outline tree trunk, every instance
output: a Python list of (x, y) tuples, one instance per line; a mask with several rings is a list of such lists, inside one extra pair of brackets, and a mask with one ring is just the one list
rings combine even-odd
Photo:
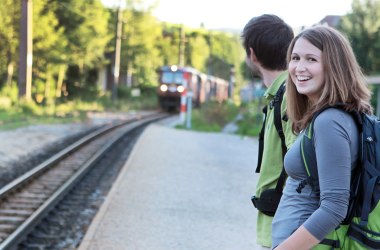
[(49, 67), (47, 67), (46, 78), (45, 84), (44, 95), (45, 103), (48, 103), (50, 98), (51, 83), (53, 78), (52, 75), (51, 68)]
[(56, 96), (57, 98), (61, 97), (62, 91), (63, 81), (66, 70), (66, 66), (64, 65), (60, 65), (59, 70), (58, 79), (57, 79)]
[(13, 62), (9, 62), (8, 64), (7, 71), (7, 86), (11, 86), (12, 85), (12, 81), (14, 70), (14, 64)]

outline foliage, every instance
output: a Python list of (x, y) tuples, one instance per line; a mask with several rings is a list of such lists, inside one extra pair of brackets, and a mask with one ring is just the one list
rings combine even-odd
[(162, 37), (157, 42), (157, 48), (159, 49), (160, 53), (159, 55), (162, 59), (162, 64), (165, 65), (169, 65), (178, 64), (179, 62), (179, 40), (180, 42), (179, 33), (179, 26), (170, 24), (164, 22), (164, 23), (161, 24), (162, 28)]
[(374, 107), (374, 112), (376, 115), (376, 112), (380, 112), (380, 110), (376, 110), (378, 104), (377, 102), (379, 99), (379, 95), (378, 97), (379, 92), (378, 90), (379, 86), (377, 85), (371, 85), (369, 86), (372, 94), (371, 102), (371, 106)]
[(162, 65), (163, 61), (159, 56), (160, 52), (156, 43), (161, 37), (162, 33), (161, 26), (157, 19), (155, 18), (149, 13), (144, 12), (132, 9), (127, 9), (124, 13), (124, 17), (127, 21), (124, 27), (125, 40), (123, 40), (121, 56), (126, 59), (121, 61), (121, 67), (125, 73), (132, 75), (133, 73), (133, 85), (136, 86), (145, 84), (148, 85), (156, 85), (156, 68)]
[[(106, 66), (110, 71), (114, 65), (115, 43), (117, 12), (102, 5), (101, 0), (78, 1), (74, 0), (33, 0), (33, 75), (32, 90), (34, 100), (42, 104), (60, 103), (80, 99), (88, 100), (100, 96), (102, 91), (111, 91), (112, 75), (107, 77), (109, 83), (104, 90), (97, 86), (98, 74)], [(250, 79), (251, 75), (245, 70), (244, 61), (245, 54), (238, 34), (207, 30), (203, 28), (193, 29), (182, 25), (159, 22), (152, 14), (153, 6), (146, 7), (143, 0), (126, 0), (126, 7), (122, 12), (123, 25), (120, 73), (120, 85), (128, 87), (156, 86), (157, 82), (156, 68), (163, 65), (179, 64), (179, 44), (184, 43), (184, 63), (205, 72), (229, 80), (231, 68), (234, 66), (236, 83), (235, 94), (237, 94), (245, 79)], [(343, 17), (339, 28), (349, 37), (360, 64), (368, 74), (380, 73), (380, 60), (377, 56), (380, 52), (380, 0), (353, 0), (352, 12)], [(16, 85), (19, 59), (18, 53), (20, 34), (21, 0), (2, 0), (0, 7), (0, 89), (6, 85)], [(3, 95), (0, 105), (8, 103), (14, 104), (18, 101)], [(184, 40), (179, 36), (181, 26), (184, 32)], [(109, 93), (101, 98), (111, 97)]]
[(101, 0), (82, 1), (70, 0), (61, 0), (57, 5), (55, 14), (59, 21), (61, 27), (63, 27), (65, 36), (68, 41), (67, 53), (68, 59), (68, 63), (74, 65), (78, 65), (81, 71), (84, 70), (84, 66), (92, 67), (99, 63), (99, 60), (103, 60), (105, 48), (111, 37), (108, 27), (109, 13), (104, 8), (100, 1)]
[(186, 40), (187, 42), (186, 51), (186, 55), (188, 55), (186, 58), (188, 66), (189, 65), (193, 65), (194, 68), (196, 68), (201, 71), (206, 72), (208, 64), (208, 61), (211, 55), (211, 49), (206, 39), (207, 34), (202, 34), (202, 32), (200, 32), (194, 31), (189, 34)]
[(26, 115), (37, 115), (35, 116), (41, 115), (43, 114), (43, 110), (39, 108), (37, 104), (36, 103), (31, 101), (30, 101), (23, 100), (19, 101), (16, 107), (20, 112)]
[(2, 0), (0, 6), (0, 83), (5, 83), (10, 86), (14, 77), (14, 72), (17, 72), (16, 62), (18, 59), (19, 35), (19, 27), (21, 12), (20, 5), (21, 7), (21, 1), (9, 0)]
[(380, 53), (380, 0), (354, 0), (352, 4), (352, 12), (343, 17), (338, 28), (346, 34), (351, 42), (354, 51), (357, 57), (359, 63), (367, 74), (372, 74), (380, 72), (380, 59), (378, 56)]
[(237, 121), (238, 129), (237, 134), (251, 136), (258, 136), (261, 129), (262, 123), (262, 116), (261, 109), (262, 107), (258, 104), (261, 103), (257, 100), (254, 101), (249, 103), (245, 103), (241, 105), (240, 110), (241, 118)]
[[(110, 98), (109, 92), (112, 88), (113, 81), (112, 77), (114, 62), (117, 13), (114, 9), (108, 9), (101, 4), (101, 0), (78, 1), (74, 0), (33, 0), (33, 27), (32, 93), (33, 101), (40, 105), (53, 105), (82, 100), (87, 101), (96, 97)], [(180, 37), (178, 24), (161, 23), (152, 14), (153, 6), (144, 7), (143, 1), (137, 0), (127, 0), (127, 8), (122, 10), (123, 27), (121, 47), (121, 59), (119, 85), (123, 88), (156, 86), (158, 77), (156, 70), (161, 65), (178, 64)], [(194, 29), (183, 26), (184, 36), (184, 56), (186, 65), (220, 77), (229, 80), (230, 76), (230, 68), (234, 66), (239, 76), (242, 49), (237, 35), (221, 32), (204, 30), (204, 28)], [(22, 0), (2, 0), (0, 7), (0, 89), (6, 85), (16, 87), (19, 60), (20, 26)], [(16, 105), (18, 100), (0, 93), (2, 106)], [(111, 74), (105, 76), (107, 84), (100, 89), (98, 75), (105, 67)], [(152, 97), (152, 106), (156, 97)]]
[(141, 91), (141, 95), (138, 97), (122, 98), (120, 97), (116, 103), (111, 102), (109, 96), (104, 95), (90, 101), (74, 100), (61, 103), (54, 103), (48, 106), (42, 105), (32, 101), (21, 100), (16, 105), (2, 109), (0, 105), (0, 130), (8, 129), (12, 129), (33, 124), (60, 123), (79, 121), (86, 121), (88, 112), (104, 112), (109, 111), (126, 112), (134, 110), (142, 110), (157, 109), (157, 99), (152, 97), (152, 89), (146, 88)]
[[(111, 110), (127, 111), (130, 110), (153, 110), (157, 109), (158, 101), (156, 93), (156, 88), (148, 86), (142, 86), (139, 88), (132, 89), (124, 86), (118, 89), (118, 103), (107, 103), (109, 102), (104, 103), (107, 108)], [(140, 94), (139, 96), (133, 96), (131, 92), (135, 90), (139, 90)]]
[[(20, 39), (21, 0), (1, 0), (0, 11), (0, 112), (7, 110), (11, 113), (24, 112), (29, 116), (48, 116), (55, 117), (80, 116), (87, 110), (110, 110), (155, 109), (157, 102), (154, 87), (158, 85), (156, 69), (161, 65), (179, 64), (179, 45), (184, 44), (184, 60), (185, 64), (207, 73), (229, 80), (232, 67), (236, 71), (235, 76), (234, 97), (237, 104), (239, 90), (246, 80), (252, 79), (252, 75), (245, 65), (245, 53), (242, 47), (239, 35), (225, 32), (207, 30), (203, 28), (194, 29), (181, 25), (161, 22), (152, 15), (153, 6), (146, 6), (143, 0), (126, 0), (126, 8), (122, 10), (123, 30), (121, 37), (121, 59), (119, 84), (117, 101), (111, 101), (111, 97), (116, 37), (117, 10), (102, 6), (101, 0), (88, 0), (84, 1), (70, 0), (33, 0), (33, 74), (32, 91), (33, 103), (28, 103), (17, 96), (17, 87)], [(352, 12), (343, 17), (339, 27), (349, 38), (359, 63), (367, 75), (380, 73), (380, 0), (353, 0)], [(220, 130), (231, 118), (224, 120), (230, 112), (227, 108), (231, 104), (209, 104), (199, 110), (194, 110), (194, 119), (193, 126), (213, 127), (212, 130)], [(239, 120), (239, 134), (257, 135), (261, 124), (261, 114), (258, 103), (249, 103), (242, 106), (233, 114), (240, 113), (243, 119)], [(106, 67), (110, 73), (100, 80), (108, 79), (104, 87), (98, 84), (100, 74)], [(142, 96), (136, 97), (131, 95), (132, 88), (139, 88)], [(184, 38), (179, 34), (182, 27)], [(76, 108), (79, 114), (73, 113)]]
[[(236, 124), (238, 128), (234, 133), (243, 136), (258, 136), (262, 125), (262, 117), (261, 108), (259, 100), (256, 100), (252, 102), (243, 104), (239, 107), (232, 103), (228, 102), (222, 103), (212, 102), (202, 106), (201, 108), (192, 110), (191, 125), (191, 129), (196, 131), (213, 132), (221, 132), (226, 125), (231, 122)], [(184, 129), (186, 128), (186, 124), (181, 124), (176, 126), (177, 128)]]
[[(238, 112), (238, 108), (233, 103), (227, 102), (220, 103), (216, 102), (210, 102), (205, 104), (199, 109), (193, 109), (191, 119), (191, 129), (196, 131), (213, 132), (221, 132), (225, 125), (233, 120), (237, 116)], [(186, 124), (182, 125), (178, 125), (177, 128), (186, 128)]]
[[(16, 86), (14, 85), (7, 85), (3, 87), (0, 92), (0, 96), (4, 102), (10, 104), (8, 105), (2, 106), (2, 104), (0, 104), (0, 108), (6, 108), (7, 106), (9, 107), (16, 103), (18, 98), (18, 90)], [(4, 100), (7, 99), (7, 101)]]

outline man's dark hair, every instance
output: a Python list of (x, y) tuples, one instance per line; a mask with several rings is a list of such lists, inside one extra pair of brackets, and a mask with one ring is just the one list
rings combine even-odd
[(242, 32), (241, 37), (243, 40), (243, 45), (248, 56), (250, 55), (250, 48), (252, 48), (259, 62), (265, 69), (272, 70), (285, 70), (287, 66), (286, 56), (288, 47), (294, 36), (292, 28), (276, 15), (266, 14), (252, 18), (248, 23), (247, 23)]

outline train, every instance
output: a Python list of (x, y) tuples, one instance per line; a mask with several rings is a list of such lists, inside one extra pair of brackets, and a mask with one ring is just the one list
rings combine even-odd
[(168, 66), (162, 66), (157, 70), (159, 77), (159, 85), (157, 91), (159, 105), (163, 110), (172, 111), (179, 110), (181, 103), (181, 96), (188, 94), (190, 91), (192, 94), (192, 103), (194, 107), (199, 107), (204, 103), (208, 101), (213, 100), (220, 102), (226, 101), (229, 97), (229, 82), (224, 79), (203, 73), (192, 67), (180, 67), (176, 65), (172, 65)]

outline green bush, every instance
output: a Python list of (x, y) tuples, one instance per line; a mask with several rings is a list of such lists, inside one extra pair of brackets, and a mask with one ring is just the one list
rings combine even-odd
[[(14, 85), (9, 86), (7, 85), (3, 87), (2, 88), (0, 92), (0, 96), (9, 100), (10, 100), (12, 105), (17, 102), (18, 98), (18, 89), (16, 83), (12, 84)], [(7, 103), (9, 102), (7, 101), (6, 101)]]
[(242, 105), (240, 110), (241, 114), (241, 119), (237, 121), (238, 129), (237, 134), (251, 136), (258, 136), (261, 129), (263, 116), (261, 111), (262, 107), (261, 103), (258, 99), (249, 103), (243, 104)]
[[(228, 102), (219, 103), (214, 101), (210, 101), (212, 102), (205, 103), (199, 108), (192, 110), (191, 125), (191, 129), (196, 131), (213, 132), (221, 132), (225, 125), (232, 121), (237, 115), (239, 111), (236, 105), (232, 103)], [(178, 125), (177, 128), (186, 128), (185, 124), (181, 125)]]
[[(249, 103), (244, 103), (239, 107), (232, 103), (227, 102), (223, 103), (211, 102), (205, 104), (199, 109), (192, 109), (191, 129), (196, 131), (215, 132), (221, 132), (226, 125), (231, 122), (235, 122), (238, 127), (236, 134), (244, 136), (258, 136), (262, 125), (262, 107), (261, 100), (256, 100)], [(177, 125), (177, 128), (186, 128), (186, 124)]]
[(28, 115), (42, 115), (43, 113), (43, 109), (37, 105), (34, 101), (30, 101), (22, 100), (18, 102), (17, 106), (18, 108), (23, 114)]

